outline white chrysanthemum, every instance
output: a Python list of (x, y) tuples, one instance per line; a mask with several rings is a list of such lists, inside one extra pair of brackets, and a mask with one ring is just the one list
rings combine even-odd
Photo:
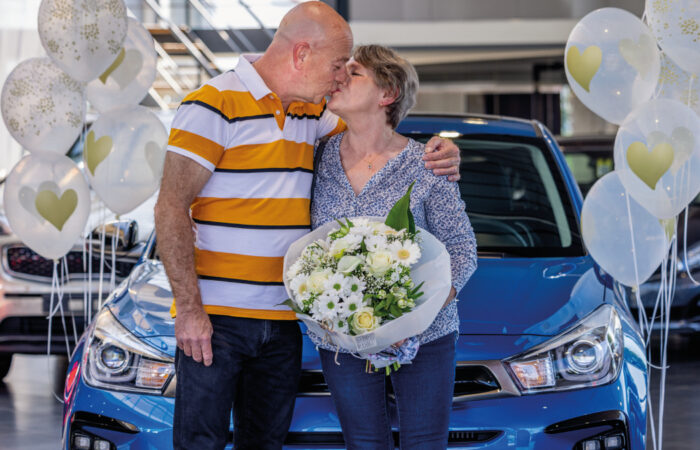
[(300, 299), (296, 302), (301, 304), (301, 299), (309, 298), (310, 290), (308, 284), (308, 276), (302, 275), (298, 275), (291, 280), (290, 286), (295, 295), (295, 299), (296, 298)]
[(335, 273), (330, 276), (324, 285), (325, 292), (333, 292), (340, 296), (347, 296), (350, 292), (350, 280), (343, 275), (339, 273)]
[(349, 286), (349, 296), (358, 295), (362, 296), (366, 285), (365, 281), (359, 278), (353, 276), (347, 278)]
[(287, 274), (287, 279), (289, 280), (293, 280), (299, 273), (301, 269), (302, 265), (302, 259), (299, 259), (291, 265), (288, 269)]
[(350, 233), (355, 235), (368, 236), (374, 234), (374, 229), (371, 225), (368, 219), (364, 219), (360, 218), (353, 221), (354, 226), (350, 228)]
[(387, 238), (383, 235), (374, 235), (366, 238), (365, 241), (365, 246), (369, 252), (375, 252), (385, 250), (388, 248)]
[(349, 325), (347, 320), (345, 317), (341, 317), (337, 319), (333, 322), (334, 330), (335, 331), (343, 333), (348, 334), (349, 329)]
[(344, 299), (343, 306), (341, 313), (341, 317), (345, 317), (346, 318), (358, 311), (365, 305), (362, 294), (353, 294)]
[(415, 264), (419, 260), (421, 253), (419, 245), (409, 240), (406, 240), (402, 242), (396, 241), (389, 244), (389, 249), (394, 259), (401, 264), (408, 266)]
[(340, 311), (339, 302), (339, 296), (338, 296), (331, 292), (326, 292), (319, 296), (317, 301), (318, 309), (318, 313), (321, 319), (322, 320), (326, 320), (335, 321)]

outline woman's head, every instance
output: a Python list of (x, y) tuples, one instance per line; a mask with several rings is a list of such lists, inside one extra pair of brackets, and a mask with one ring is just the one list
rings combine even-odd
[(347, 84), (334, 91), (328, 105), (330, 109), (342, 117), (346, 117), (354, 112), (359, 113), (367, 113), (384, 111), (387, 124), (393, 128), (397, 128), (398, 124), (415, 104), (418, 85), (418, 77), (415, 70), (411, 64), (391, 49), (377, 45), (363, 45), (354, 49), (352, 58), (347, 64), (348, 71), (350, 76)]

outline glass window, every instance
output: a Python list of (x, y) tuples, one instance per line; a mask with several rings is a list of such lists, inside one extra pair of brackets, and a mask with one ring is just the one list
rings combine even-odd
[[(573, 207), (563, 178), (549, 149), (541, 139), (497, 136), (479, 137), (465, 136), (454, 140), (462, 151), (460, 190), (471, 222), (475, 232), (480, 252), (493, 252), (532, 257), (583, 255), (584, 251)], [(418, 140), (426, 142), (430, 135), (415, 135)]]

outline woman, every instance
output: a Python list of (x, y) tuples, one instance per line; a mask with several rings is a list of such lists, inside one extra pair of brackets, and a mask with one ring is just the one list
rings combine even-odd
[[(347, 131), (331, 138), (326, 144), (319, 161), (312, 207), (312, 224), (314, 228), (337, 218), (360, 216), (385, 216), (394, 204), (406, 191), (411, 182), (416, 181), (411, 197), (411, 209), (417, 225), (428, 230), (444, 243), (450, 255), (453, 288), (443, 308), (429, 328), (419, 336), (420, 348), (412, 363), (391, 374), (391, 382), (396, 396), (402, 449), (446, 448), (454, 381), (455, 345), (458, 333), (458, 313), (454, 298), (476, 268), (476, 242), (456, 184), (434, 175), (421, 164), (424, 145), (395, 133), (395, 128), (414, 104), (418, 82), (415, 70), (409, 63), (388, 48), (371, 45), (358, 47), (347, 65), (350, 80), (333, 92), (327, 107), (347, 122)], [(336, 349), (316, 335), (308, 333), (319, 349), (325, 377), (338, 413), (348, 449), (394, 449), (394, 444), (388, 410), (384, 371), (366, 373), (366, 361), (340, 350), (336, 358)]]

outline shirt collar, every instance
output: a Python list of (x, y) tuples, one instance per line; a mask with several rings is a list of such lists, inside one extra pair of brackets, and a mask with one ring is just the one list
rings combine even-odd
[(252, 64), (262, 56), (261, 54), (242, 54), (235, 69), (235, 71), (241, 81), (257, 101), (272, 92), (268, 87), (255, 69)]

